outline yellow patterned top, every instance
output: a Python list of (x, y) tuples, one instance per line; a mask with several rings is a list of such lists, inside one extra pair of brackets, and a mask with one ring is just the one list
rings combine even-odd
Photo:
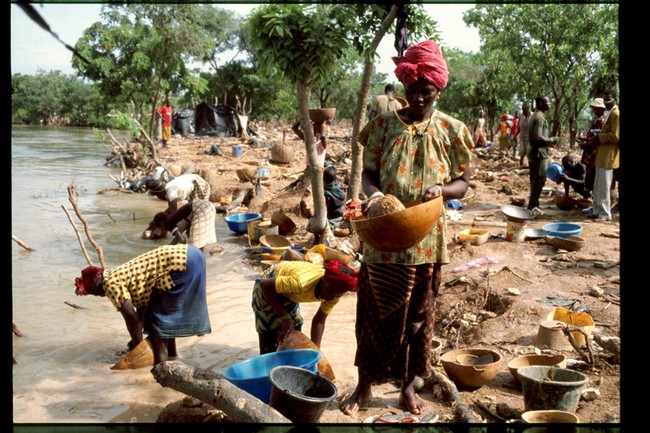
[(130, 300), (136, 308), (146, 306), (154, 289), (169, 291), (174, 285), (169, 272), (174, 271), (185, 271), (187, 259), (187, 243), (177, 245), (164, 245), (136, 257), (127, 262), (112, 269), (104, 269), (103, 274), (103, 285), (105, 294), (118, 311), (126, 300)]

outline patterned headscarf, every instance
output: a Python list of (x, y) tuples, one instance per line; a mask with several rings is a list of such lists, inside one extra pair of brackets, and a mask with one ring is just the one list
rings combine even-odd
[(447, 86), (448, 78), (448, 70), (446, 62), (437, 43), (431, 40), (428, 40), (412, 46), (407, 49), (403, 56), (393, 56), (392, 59), (397, 66), (394, 72), (398, 80), (405, 84), (410, 84), (415, 82), (421, 78), (435, 85), (438, 89), (442, 89)]
[(81, 271), (81, 277), (75, 277), (75, 285), (76, 289), (75, 292), (77, 296), (83, 296), (88, 295), (86, 288), (91, 287), (94, 281), (99, 274), (103, 271), (103, 268), (95, 266), (88, 266)]
[(346, 289), (346, 291), (357, 291), (357, 273), (350, 267), (340, 261), (332, 260), (325, 265), (325, 278), (332, 284), (337, 285)]

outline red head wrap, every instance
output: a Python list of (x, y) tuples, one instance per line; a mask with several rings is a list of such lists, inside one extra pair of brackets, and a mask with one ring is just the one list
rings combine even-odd
[(357, 291), (357, 273), (350, 267), (340, 261), (332, 260), (325, 265), (325, 278), (332, 284), (337, 285), (346, 289), (346, 291)]
[(393, 56), (392, 59), (397, 66), (394, 72), (398, 80), (405, 84), (410, 84), (415, 82), (421, 78), (435, 85), (438, 89), (442, 89), (446, 87), (448, 80), (448, 70), (446, 62), (437, 43), (431, 40), (428, 40), (412, 46), (407, 49), (403, 56)]
[(94, 266), (88, 266), (81, 271), (81, 277), (75, 277), (75, 284), (76, 288), (75, 292), (77, 296), (83, 296), (88, 295), (86, 288), (91, 287), (96, 277), (104, 270), (100, 267)]

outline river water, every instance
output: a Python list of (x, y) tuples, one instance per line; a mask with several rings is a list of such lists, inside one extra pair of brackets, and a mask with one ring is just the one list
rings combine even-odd
[[(92, 130), (67, 128), (13, 127), (11, 148), (12, 172), (11, 233), (32, 248), (31, 253), (12, 240), (12, 320), (24, 336), (13, 336), (13, 355), (17, 363), (13, 367), (13, 423), (82, 423), (153, 422), (162, 407), (185, 396), (170, 388), (164, 388), (155, 381), (148, 368), (121, 370), (110, 369), (125, 353), (129, 336), (122, 318), (107, 299), (93, 296), (77, 297), (74, 293), (74, 279), (87, 264), (74, 229), (62, 206), (68, 209), (93, 264), (100, 265), (96, 251), (87, 240), (82, 222), (78, 219), (68, 198), (67, 185), (74, 184), (77, 204), (96, 243), (102, 247), (107, 267), (115, 266), (170, 240), (153, 241), (141, 239), (140, 234), (154, 214), (166, 208), (166, 203), (147, 194), (97, 193), (116, 184), (108, 175), (119, 176), (120, 168), (104, 166), (111, 142), (96, 137)], [(206, 255), (208, 271), (208, 301), (213, 333), (200, 337), (178, 339), (179, 358), (189, 365), (223, 372), (231, 363), (257, 354), (257, 341), (250, 302), (250, 293), (257, 271), (245, 267), (242, 262), (247, 246), (246, 236), (230, 233), (222, 217), (217, 216), (217, 241), (223, 249), (223, 254)], [(72, 308), (67, 302), (82, 308)]]

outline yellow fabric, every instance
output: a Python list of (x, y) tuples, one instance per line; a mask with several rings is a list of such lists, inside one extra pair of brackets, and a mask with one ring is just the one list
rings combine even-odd
[(168, 141), (171, 137), (171, 126), (164, 126), (163, 124), (162, 129), (162, 140)]
[(612, 109), (598, 136), (599, 142), (596, 153), (595, 164), (596, 168), (603, 168), (614, 169), (620, 167), (620, 146), (619, 142), (620, 134), (620, 113), (617, 106)]
[(185, 271), (187, 259), (187, 244), (164, 245), (138, 256), (123, 264), (111, 269), (104, 269), (103, 274), (103, 286), (106, 295), (118, 311), (126, 300), (130, 300), (136, 308), (146, 306), (154, 289), (169, 291), (174, 285), (169, 272), (174, 271)]
[(275, 281), (276, 292), (285, 296), (295, 303), (310, 302), (321, 302), (320, 309), (326, 314), (330, 313), (339, 300), (338, 298), (330, 301), (322, 301), (317, 298), (314, 293), (316, 287), (325, 274), (325, 269), (321, 266), (309, 262), (295, 261), (286, 261), (277, 265), (275, 271), (276, 283)]

